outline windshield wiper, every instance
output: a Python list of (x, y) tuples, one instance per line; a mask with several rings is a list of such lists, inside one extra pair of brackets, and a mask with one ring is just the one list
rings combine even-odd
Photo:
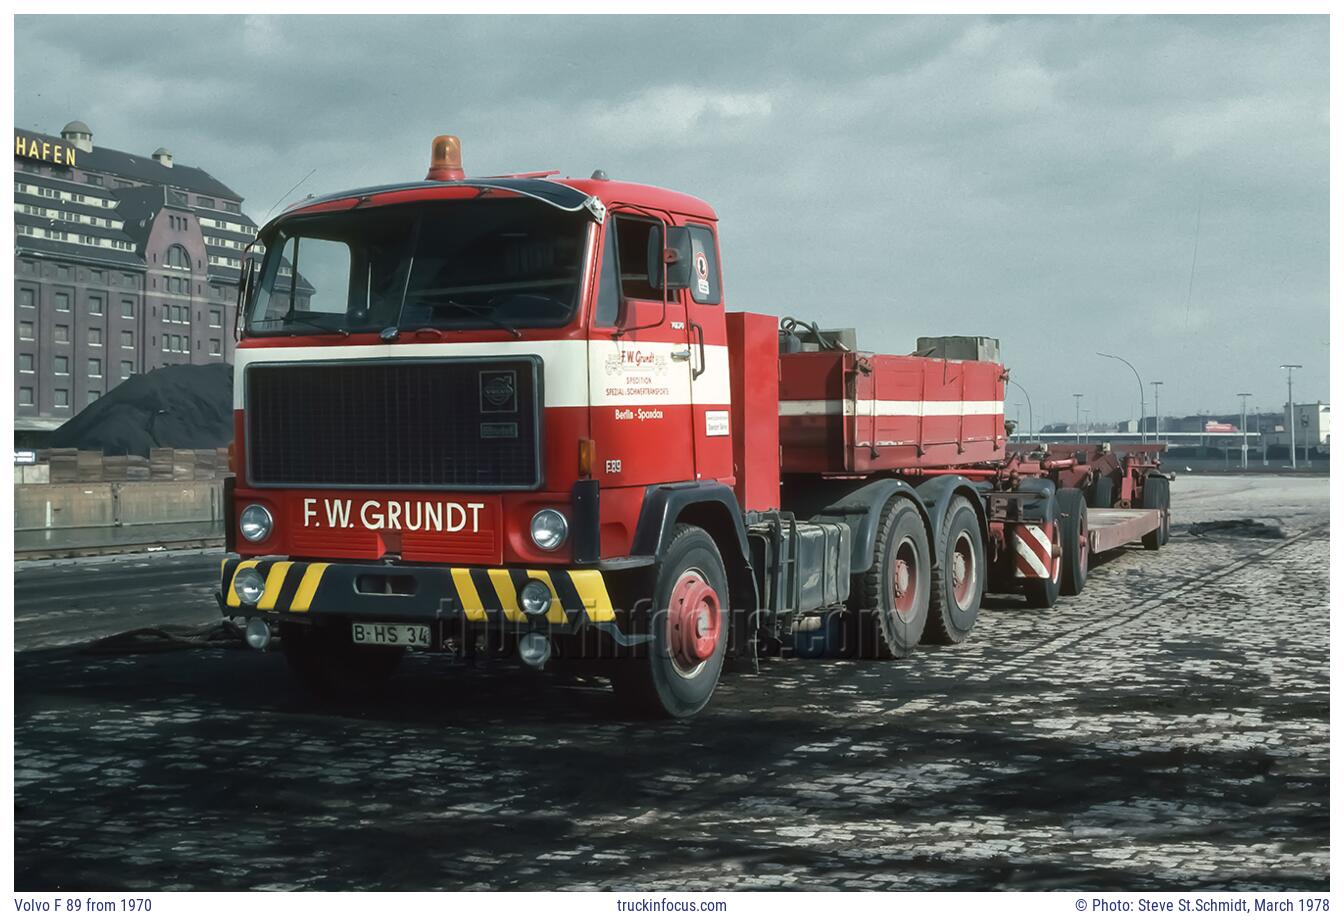
[(522, 333), (515, 327), (474, 306), (452, 300), (437, 300), (432, 303), (431, 310), (436, 310), (440, 305), (455, 308), (465, 313), (511, 333), (515, 338), (522, 339)]

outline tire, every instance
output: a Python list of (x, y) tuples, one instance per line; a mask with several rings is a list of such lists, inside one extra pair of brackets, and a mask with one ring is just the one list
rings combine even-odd
[(1145, 476), (1143, 487), (1142, 507), (1146, 509), (1160, 509), (1162, 513), (1160, 528), (1143, 536), (1143, 544), (1146, 549), (1155, 551), (1170, 541), (1170, 484), (1166, 478), (1154, 475)]
[(1087, 505), (1094, 508), (1108, 509), (1113, 506), (1114, 483), (1109, 475), (1103, 475), (1096, 478), (1089, 489)]
[[(1058, 557), (1053, 557), (1053, 577), (1049, 579), (1030, 579), (1025, 582), (1023, 590), (1029, 607), (1040, 609), (1048, 609), (1054, 607), (1060, 595), (1062, 575), (1062, 554)], [(1060, 520), (1057, 501), (1053, 524), (1054, 540), (1058, 544), (1060, 529)]]
[(381, 692), (399, 665), (404, 655), (404, 648), (363, 648), (351, 642), (348, 624), (319, 627), (284, 624), (281, 628), (281, 643), (285, 658), (291, 672), (303, 685), (317, 696), (325, 699), (350, 700), (374, 696)]
[(875, 559), (869, 570), (856, 578), (851, 593), (851, 602), (858, 628), (858, 656), (889, 659), (906, 657), (917, 648), (929, 617), (932, 570), (927, 534), (921, 512), (911, 500), (898, 496), (891, 499), (884, 508), (875, 538)]
[(972, 630), (978, 617), (986, 584), (986, 551), (978, 517), (971, 502), (962, 495), (953, 498), (944, 514), (934, 548), (928, 618), (921, 639), (927, 644), (946, 645), (957, 644), (965, 640)]
[(706, 706), (718, 685), (727, 646), (731, 611), (727, 574), (719, 549), (711, 537), (700, 528), (678, 523), (654, 577), (653, 604), (649, 630), (653, 638), (640, 657), (621, 662), (612, 676), (615, 691), (634, 713), (645, 717), (684, 719), (699, 713)]
[(1060, 527), (1061, 565), (1060, 592), (1065, 596), (1076, 596), (1082, 593), (1088, 577), (1089, 554), (1087, 516), (1087, 506), (1082, 491), (1077, 489), (1062, 489), (1056, 492)]

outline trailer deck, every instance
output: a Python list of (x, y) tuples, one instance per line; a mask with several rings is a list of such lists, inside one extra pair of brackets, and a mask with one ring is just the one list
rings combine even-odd
[(1097, 553), (1115, 549), (1140, 540), (1146, 535), (1161, 527), (1161, 511), (1157, 509), (1106, 509), (1094, 508), (1088, 510), (1089, 544), (1091, 551)]

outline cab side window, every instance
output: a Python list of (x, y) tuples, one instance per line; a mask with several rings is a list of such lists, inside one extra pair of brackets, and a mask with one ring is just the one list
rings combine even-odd
[(630, 299), (662, 301), (662, 288), (655, 288), (648, 284), (649, 235), (651, 230), (658, 228), (659, 224), (649, 220), (622, 216), (617, 216), (614, 221), (617, 243), (621, 291), (625, 298)]
[(690, 233), (692, 248), (692, 268), (690, 280), (690, 294), (696, 304), (719, 304), (721, 300), (721, 284), (714, 235), (710, 228), (689, 223), (688, 228)]

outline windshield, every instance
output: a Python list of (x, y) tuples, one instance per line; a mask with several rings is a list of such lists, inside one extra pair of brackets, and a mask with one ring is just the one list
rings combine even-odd
[(266, 254), (255, 296), (248, 312), (247, 333), (255, 335), (374, 331), (390, 327), (464, 329), (558, 326), (569, 322), (576, 309), (589, 220), (533, 200), (492, 198), (390, 207), (295, 218), (279, 225), (264, 241)]

